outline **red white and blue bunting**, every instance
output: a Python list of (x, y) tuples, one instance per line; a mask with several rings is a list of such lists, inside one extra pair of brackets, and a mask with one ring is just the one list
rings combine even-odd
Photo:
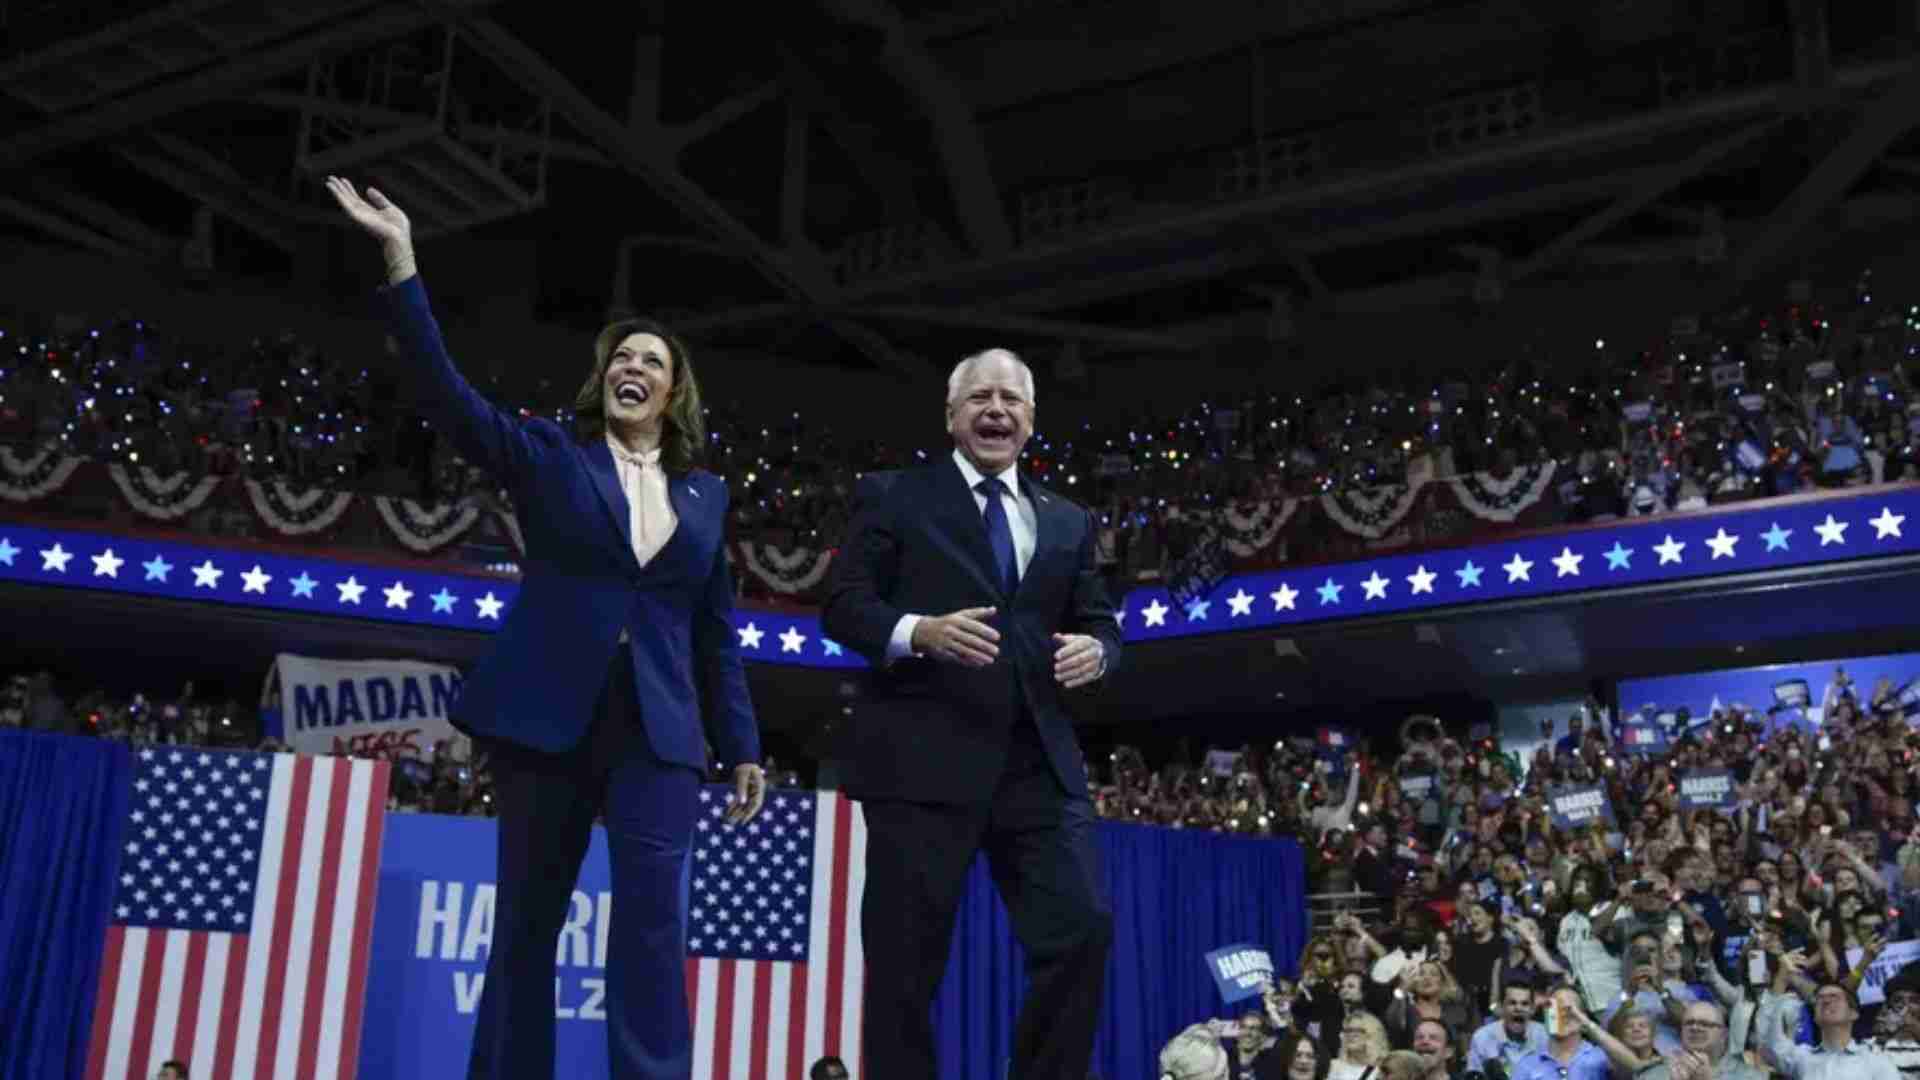
[(1236, 558), (1252, 558), (1266, 552), (1293, 518), (1301, 500), (1289, 499), (1228, 502), (1217, 518), (1217, 524), (1226, 549)]
[(178, 520), (200, 509), (220, 486), (220, 477), (211, 475), (198, 476), (182, 471), (163, 478), (148, 466), (129, 467), (118, 462), (108, 465), (108, 472), (115, 485), (130, 506), (144, 517), (161, 521)]
[(469, 502), (443, 503), (426, 506), (405, 497), (374, 496), (373, 500), (376, 510), (392, 536), (410, 551), (421, 555), (435, 552), (460, 539), (481, 519), (481, 511)]
[(1377, 540), (1393, 532), (1413, 508), (1424, 486), (1415, 484), (1388, 484), (1366, 489), (1348, 489), (1331, 492), (1321, 496), (1321, 504), (1328, 517), (1346, 532), (1364, 538)]
[(248, 478), (244, 483), (251, 505), (259, 519), (276, 532), (286, 536), (302, 536), (322, 532), (336, 524), (355, 500), (353, 494), (321, 488), (295, 491), (282, 479), (276, 477), (264, 483)]
[(32, 502), (59, 491), (83, 462), (81, 458), (60, 454), (54, 445), (50, 444), (25, 459), (18, 458), (10, 447), (0, 446), (0, 499), (18, 503)]
[(1517, 468), (1506, 477), (1497, 479), (1491, 473), (1476, 473), (1450, 478), (1449, 482), (1456, 497), (1464, 508), (1481, 520), (1500, 523), (1511, 523), (1523, 512), (1539, 502), (1550, 488), (1555, 471), (1555, 461), (1545, 460)]
[(815, 550), (803, 547), (785, 553), (771, 546), (742, 541), (737, 544), (747, 570), (770, 589), (783, 595), (794, 595), (807, 592), (823, 580), (830, 566), (833, 552), (829, 549)]

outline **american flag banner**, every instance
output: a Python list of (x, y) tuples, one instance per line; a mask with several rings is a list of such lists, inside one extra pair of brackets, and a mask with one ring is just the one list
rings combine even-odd
[(186, 1063), (193, 1080), (350, 1079), (356, 1072), (389, 766), (384, 762), (277, 754), (155, 747), (137, 752), (128, 818), (122, 823), (121, 870), (108, 926), (87, 1073), (88, 1080), (148, 1080), (167, 1059)]
[(694, 1077), (698, 1080), (743, 1080), (805, 1076), (809, 1064), (826, 1054), (841, 1056), (854, 1076), (860, 1075), (860, 1029), (864, 967), (859, 916), (864, 874), (865, 826), (858, 804), (832, 792), (773, 791), (760, 815), (746, 826), (725, 826), (726, 788), (705, 787), (693, 844), (689, 908), (687, 991), (694, 1022)]

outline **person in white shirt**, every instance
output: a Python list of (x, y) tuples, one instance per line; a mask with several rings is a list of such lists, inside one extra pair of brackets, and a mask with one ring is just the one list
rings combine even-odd
[(1308, 822), (1318, 836), (1327, 832), (1347, 828), (1351, 825), (1358, 798), (1361, 780), (1360, 768), (1349, 764), (1347, 788), (1343, 801), (1338, 804), (1328, 803), (1311, 808), (1307, 814)]
[(1787, 991), (1789, 977), (1805, 967), (1805, 955), (1796, 951), (1784, 958), (1771, 993), (1762, 1001), (1755, 1024), (1756, 1041), (1779, 1071), (1796, 1080), (1901, 1080), (1899, 1072), (1887, 1056), (1853, 1038), (1852, 1029), (1860, 1014), (1854, 992), (1838, 982), (1822, 982), (1814, 994), (1814, 1018), (1820, 1041), (1814, 1046), (1797, 1045), (1783, 1026), (1783, 1021), (1798, 1026), (1802, 999)]
[(1608, 910), (1621, 904), (1617, 899), (1596, 906), (1597, 899), (1592, 871), (1583, 868), (1574, 872), (1569, 885), (1569, 910), (1561, 919), (1555, 944), (1589, 1007), (1598, 1008), (1618, 998), (1622, 989), (1622, 967), (1620, 959), (1608, 950), (1595, 932), (1595, 919)]
[(1910, 980), (1903, 980), (1898, 976), (1888, 984), (1886, 1000), (1875, 1021), (1875, 1036), (1868, 1042), (1877, 1050), (1888, 1057), (1906, 1080), (1920, 1080), (1920, 994)]

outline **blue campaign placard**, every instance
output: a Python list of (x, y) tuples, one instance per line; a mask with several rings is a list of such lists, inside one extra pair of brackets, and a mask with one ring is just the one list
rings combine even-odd
[(1688, 809), (1726, 808), (1735, 802), (1735, 778), (1728, 768), (1690, 770), (1681, 776), (1679, 782), (1679, 798), (1681, 806)]
[(1596, 821), (1602, 822), (1611, 829), (1616, 821), (1606, 792), (1601, 786), (1589, 784), (1560, 787), (1552, 790), (1549, 799), (1554, 826), (1561, 829), (1575, 829), (1588, 827)]
[(1215, 980), (1223, 1001), (1228, 1005), (1259, 996), (1274, 977), (1274, 968), (1269, 952), (1251, 944), (1239, 944), (1217, 949), (1206, 954), (1205, 963)]
[(1668, 748), (1670, 740), (1665, 727), (1655, 720), (1636, 718), (1623, 723), (1620, 735), (1621, 748), (1628, 753), (1645, 754), (1663, 754)]

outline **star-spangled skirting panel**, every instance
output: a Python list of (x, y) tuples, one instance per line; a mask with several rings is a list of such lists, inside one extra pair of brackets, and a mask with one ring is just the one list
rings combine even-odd
[(1234, 577), (1183, 610), (1161, 589), (1130, 591), (1119, 613), (1127, 641), (1305, 624), (1707, 578), (1915, 553), (1920, 547), (1920, 486), (1900, 484), (1838, 497), (1770, 503), (1710, 513), (1630, 519), (1611, 524), (1467, 547)]
[[(40, 528), (0, 521), (0, 581), (13, 581), (312, 614), (363, 618), (392, 623), (482, 631), (498, 629), (520, 592), (517, 583), (501, 579), (391, 567), (316, 556), (293, 556), (200, 544), (140, 539), (114, 534)], [(743, 656), (756, 661), (818, 667), (864, 667), (864, 661), (820, 634), (818, 617), (743, 610), (735, 612), (735, 628)]]
[[(1920, 552), (1920, 485), (1899, 485), (1828, 498), (1769, 503), (1707, 514), (1647, 518), (1468, 547), (1231, 577), (1201, 601), (1181, 610), (1160, 588), (1131, 590), (1117, 606), (1126, 640), (1137, 641), (1352, 619), (1900, 555)], [(292, 556), (0, 522), (0, 580), (487, 632), (500, 626), (518, 595), (518, 584), (497, 579), (397, 568), (319, 557)], [(756, 662), (831, 668), (861, 668), (865, 661), (822, 634), (816, 617), (743, 609), (733, 616), (742, 656)]]

